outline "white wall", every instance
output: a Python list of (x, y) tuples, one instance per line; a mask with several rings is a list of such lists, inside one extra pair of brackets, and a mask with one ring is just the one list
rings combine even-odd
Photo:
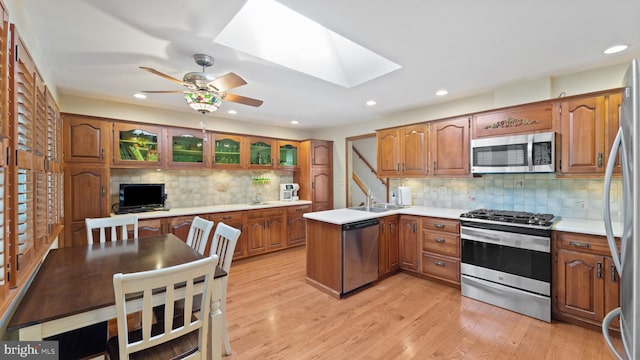
[(311, 131), (245, 122), (216, 117), (215, 113), (203, 115), (194, 111), (186, 112), (155, 108), (103, 100), (67, 95), (62, 95), (60, 105), (61, 111), (65, 112), (141, 122), (166, 125), (182, 126), (192, 128), (201, 128), (200, 122), (203, 122), (207, 130), (272, 137), (296, 140), (306, 139), (310, 137)]
[(346, 207), (345, 163), (345, 137), (352, 137), (373, 132), (378, 129), (425, 121), (434, 120), (464, 114), (547, 99), (556, 98), (562, 91), (568, 96), (602, 90), (617, 88), (622, 86), (622, 79), (628, 64), (624, 63), (603, 68), (566, 75), (556, 78), (532, 80), (503, 87), (490, 93), (450, 101), (387, 115), (380, 118), (370, 119), (354, 124), (326, 129), (318, 129), (311, 134), (315, 138), (330, 140), (334, 140), (334, 208)]

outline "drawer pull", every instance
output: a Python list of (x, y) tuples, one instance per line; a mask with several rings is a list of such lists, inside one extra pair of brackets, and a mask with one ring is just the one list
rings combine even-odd
[(440, 229), (445, 228), (445, 225), (443, 224), (433, 224), (434, 227)]
[(445, 239), (443, 238), (436, 237), (435, 239), (434, 237), (434, 241), (440, 243), (445, 243)]
[(445, 265), (445, 262), (439, 261), (434, 261), (434, 263), (436, 266), (445, 267), (446, 263)]
[(590, 248), (591, 246), (591, 244), (589, 243), (577, 242), (573, 241), (569, 241), (569, 245), (571, 246), (583, 248)]
[(232, 216), (223, 216), (222, 218), (223, 220), (227, 220), (232, 219)]

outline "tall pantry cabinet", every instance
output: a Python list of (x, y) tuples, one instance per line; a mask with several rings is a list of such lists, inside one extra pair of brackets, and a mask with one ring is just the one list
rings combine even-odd
[(312, 211), (320, 211), (333, 209), (333, 142), (322, 140), (305, 140), (300, 143), (299, 159), (300, 171), (294, 172), (294, 182), (298, 183), (300, 187), (298, 195), (301, 200), (312, 200)]
[(109, 181), (110, 171), (109, 167), (110, 151), (110, 122), (95, 117), (67, 114), (63, 114), (64, 122), (65, 192), (65, 231), (64, 242), (61, 246), (68, 247), (87, 243), (85, 222), (85, 218), (94, 218), (110, 216), (109, 193)]

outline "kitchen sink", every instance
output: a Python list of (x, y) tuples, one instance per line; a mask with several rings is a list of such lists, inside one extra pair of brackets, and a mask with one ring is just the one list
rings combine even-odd
[(351, 209), (363, 211), (379, 213), (397, 209), (400, 208), (399, 206), (390, 204), (381, 203), (379, 204), (375, 204), (371, 207), (362, 206), (349, 208)]

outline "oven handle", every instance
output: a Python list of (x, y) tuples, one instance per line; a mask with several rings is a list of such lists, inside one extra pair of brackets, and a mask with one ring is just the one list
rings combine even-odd
[(546, 237), (537, 236), (503, 231), (499, 231), (461, 226), (461, 239), (466, 240), (470, 240), (524, 249), (550, 253), (550, 238)]
[(533, 147), (534, 135), (529, 133), (528, 137), (527, 150), (528, 164), (528, 168), (529, 172), (533, 172)]

